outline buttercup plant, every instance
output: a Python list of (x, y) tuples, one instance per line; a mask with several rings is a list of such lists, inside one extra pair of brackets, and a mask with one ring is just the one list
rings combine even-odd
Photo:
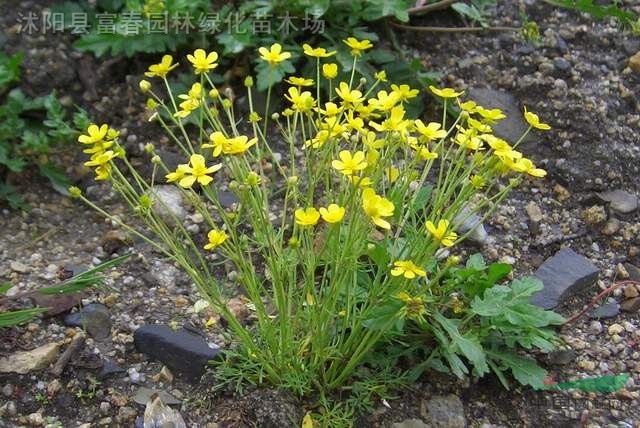
[[(406, 320), (424, 323), (451, 309), (455, 295), (438, 293), (450, 264), (434, 269), (440, 255), (452, 250), (468, 235), (456, 232), (467, 217), (477, 212), (486, 219), (511, 190), (529, 177), (543, 177), (545, 173), (516, 149), (524, 136), (512, 144), (493, 135), (492, 126), (506, 116), (498, 109), (489, 109), (460, 99), (464, 94), (449, 88), (429, 88), (444, 104), (442, 118), (435, 123), (409, 117), (404, 104), (420, 92), (406, 85), (387, 84), (385, 72), (378, 72), (374, 82), (355, 76), (355, 66), (347, 81), (336, 81), (337, 65), (331, 62), (333, 50), (305, 45), (302, 52), (316, 60), (316, 76), (292, 76), (287, 80), (291, 85), (279, 94), (286, 108), (261, 119), (252, 99), (253, 78), (247, 76), (245, 83), (249, 112), (241, 115), (235, 108), (235, 97), (214, 85), (208, 72), (216, 68), (217, 54), (198, 50), (187, 57), (196, 78), (188, 93), (173, 97), (167, 76), (178, 64), (167, 54), (159, 64), (151, 65), (140, 87), (149, 97), (151, 120), (159, 123), (184, 156), (184, 163), (170, 171), (152, 145), (146, 146), (154, 171), (147, 179), (131, 165), (115, 130), (107, 125), (91, 125), (79, 140), (90, 158), (85, 165), (95, 168), (97, 180), (109, 180), (148, 230), (139, 230), (102, 210), (77, 191), (72, 194), (123, 226), (183, 268), (213, 309), (225, 318), (235, 341), (225, 363), (230, 374), (252, 383), (268, 382), (301, 395), (324, 394), (344, 387), (379, 342), (402, 334)], [(208, 226), (206, 233), (194, 236), (156, 199), (154, 185), (173, 183)], [(212, 257), (233, 265), (255, 318), (245, 326), (227, 306), (230, 295), (213, 270)], [(290, 56), (281, 45), (260, 48), (261, 59), (272, 65)], [(344, 41), (351, 50), (355, 65), (373, 45), (369, 41), (350, 38)], [(240, 201), (234, 209), (224, 209), (219, 197), (223, 181)], [(525, 116), (532, 128), (545, 129), (539, 118), (529, 111)], [(446, 113), (448, 103), (460, 106), (460, 114), (452, 121)], [(289, 156), (274, 155), (275, 146), (283, 141)], [(195, 119), (197, 127), (188, 128), (184, 119)], [(269, 97), (263, 111), (269, 112)]]

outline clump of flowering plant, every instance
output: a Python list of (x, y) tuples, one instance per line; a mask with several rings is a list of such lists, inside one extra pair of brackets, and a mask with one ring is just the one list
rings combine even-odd
[[(378, 343), (403, 334), (405, 323), (427, 324), (458, 303), (454, 294), (439, 293), (450, 264), (435, 269), (439, 255), (452, 250), (467, 236), (457, 230), (474, 213), (486, 219), (513, 188), (526, 180), (546, 175), (517, 149), (521, 139), (512, 144), (494, 135), (491, 126), (505, 117), (502, 112), (462, 100), (463, 93), (449, 88), (428, 88), (444, 103), (443, 116), (435, 122), (409, 116), (404, 105), (421, 91), (406, 85), (388, 84), (382, 70), (371, 83), (355, 75), (355, 65), (348, 78), (338, 81), (339, 67), (331, 61), (334, 51), (305, 45), (304, 54), (316, 59), (316, 76), (288, 77), (290, 85), (278, 94), (286, 108), (262, 118), (252, 100), (253, 78), (245, 78), (249, 112), (239, 114), (234, 96), (215, 86), (207, 73), (216, 68), (217, 54), (197, 50), (188, 58), (196, 78), (188, 93), (174, 97), (167, 76), (178, 64), (168, 55), (145, 74), (153, 81), (142, 81), (139, 88), (150, 96), (147, 106), (184, 157), (184, 162), (171, 170), (149, 145), (153, 174), (146, 180), (128, 160), (116, 131), (106, 125), (92, 125), (80, 139), (98, 180), (110, 180), (151, 234), (116, 220), (187, 271), (204, 299), (226, 320), (235, 340), (231, 361), (249, 382), (268, 382), (303, 394), (332, 392), (346, 385)], [(175, 185), (209, 228), (202, 236), (193, 236), (178, 219), (156, 212), (154, 186), (168, 183)], [(251, 324), (242, 324), (226, 305), (231, 295), (212, 271), (212, 254), (233, 265), (255, 316)], [(281, 45), (260, 48), (261, 60), (273, 67), (290, 56)], [(372, 45), (367, 40), (346, 39), (355, 64)], [(219, 199), (223, 184), (233, 191), (240, 202), (234, 209), (225, 209)], [(531, 127), (546, 129), (533, 113), (525, 112)], [(453, 120), (445, 112), (451, 103), (461, 111)], [(277, 144), (284, 145), (285, 156), (273, 154)], [(264, 112), (270, 112), (269, 99), (277, 88), (270, 88)]]

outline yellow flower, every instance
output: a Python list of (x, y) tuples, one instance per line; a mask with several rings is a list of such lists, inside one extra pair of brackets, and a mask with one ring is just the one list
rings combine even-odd
[(273, 43), (269, 49), (265, 47), (260, 47), (258, 51), (260, 52), (261, 59), (267, 62), (272, 66), (274, 66), (292, 57), (290, 52), (282, 52), (282, 46), (278, 43)]
[(525, 105), (524, 112), (524, 116), (526, 120), (530, 126), (541, 130), (550, 130), (551, 128), (548, 124), (540, 122), (538, 115), (534, 113), (530, 112), (527, 111), (526, 107)]
[(310, 91), (305, 91), (301, 93), (298, 89), (299, 88), (291, 87), (287, 90), (289, 95), (284, 97), (289, 100), (292, 104), (292, 108), (297, 111), (301, 113), (309, 112), (315, 105), (316, 102), (312, 95)]
[(309, 227), (313, 226), (317, 224), (320, 218), (320, 214), (314, 207), (310, 207), (305, 210), (300, 208), (295, 211), (295, 220), (298, 225), (305, 227)]
[(474, 151), (483, 149), (482, 141), (477, 135), (477, 131), (470, 129), (466, 129), (459, 126), (459, 132), (455, 138), (455, 142), (466, 149)]
[(385, 176), (390, 183), (394, 183), (399, 177), (400, 173), (398, 168), (392, 166), (385, 169)]
[(365, 159), (365, 153), (362, 151), (357, 151), (352, 155), (348, 150), (344, 150), (339, 153), (340, 160), (333, 160), (332, 163), (333, 168), (341, 172), (345, 175), (349, 176), (354, 175), (357, 171), (361, 171), (367, 167), (367, 163)]
[(418, 141), (413, 141), (415, 142), (410, 143), (411, 147), (415, 150), (417, 155), (424, 160), (430, 160), (437, 159), (438, 157), (438, 153), (430, 151), (426, 146), (421, 145), (416, 142)]
[(464, 91), (460, 92), (456, 92), (456, 91), (450, 88), (446, 88), (440, 89), (430, 85), (429, 88), (431, 92), (438, 96), (442, 98), (456, 98), (460, 96), (464, 93)]
[(218, 54), (215, 52), (211, 52), (207, 54), (203, 49), (196, 49), (193, 54), (187, 55), (187, 58), (192, 64), (195, 69), (195, 74), (199, 74), (207, 72), (216, 68), (218, 64), (216, 62), (218, 58)]
[(346, 82), (341, 82), (335, 90), (337, 94), (343, 101), (347, 105), (353, 105), (361, 103), (365, 98), (360, 90), (351, 90)]
[(337, 64), (333, 63), (329, 63), (331, 64), (323, 64), (322, 67), (322, 71), (323, 77), (324, 77), (329, 80), (333, 79), (337, 76), (338, 72), (338, 68)]
[(450, 224), (449, 220), (443, 219), (438, 222), (437, 229), (432, 221), (426, 221), (426, 228), (431, 235), (444, 246), (449, 247), (454, 245), (455, 241), (458, 237), (457, 233), (448, 231)]
[(477, 106), (476, 102), (475, 102), (471, 100), (465, 102), (459, 103), (460, 108), (464, 111), (468, 112), (469, 113), (473, 113), (477, 111)]
[(78, 141), (83, 144), (94, 144), (99, 142), (103, 140), (107, 134), (108, 130), (108, 125), (104, 124), (100, 126), (91, 123), (87, 130), (87, 135), (81, 135), (78, 137)]
[(321, 207), (319, 210), (320, 214), (325, 222), (330, 223), (336, 223), (340, 222), (343, 218), (345, 214), (345, 208), (340, 206), (336, 204), (330, 204), (327, 208)]
[(207, 148), (213, 148), (213, 154), (212, 152), (213, 157), (218, 157), (222, 152), (227, 139), (222, 132), (216, 131), (209, 135), (209, 140), (214, 144), (202, 144), (202, 148), (206, 149)]
[(116, 157), (116, 152), (109, 150), (104, 152), (93, 155), (90, 160), (84, 163), (85, 166), (92, 166), (99, 167), (109, 163), (112, 159)]
[(222, 165), (218, 164), (208, 167), (206, 166), (205, 159), (201, 154), (194, 154), (190, 156), (190, 164), (183, 167), (184, 175), (179, 181), (179, 185), (184, 188), (191, 188), (193, 184), (197, 181), (200, 185), (205, 186), (213, 180), (208, 174), (212, 174), (221, 169)]
[(511, 165), (510, 166), (514, 171), (519, 172), (524, 172), (532, 176), (541, 178), (547, 175), (546, 171), (542, 169), (536, 168), (532, 161), (526, 158), (520, 158)]
[(208, 250), (212, 250), (220, 245), (225, 242), (228, 237), (224, 231), (220, 230), (214, 230), (209, 231), (207, 236), (208, 238), (208, 244), (204, 245), (204, 249)]
[(404, 119), (405, 113), (404, 107), (401, 105), (397, 105), (391, 109), (390, 116), (379, 124), (370, 120), (369, 125), (370, 126), (380, 132), (402, 132), (406, 131), (411, 122)]
[(149, 66), (149, 70), (143, 74), (148, 77), (158, 77), (165, 78), (168, 73), (179, 65), (179, 63), (173, 64), (173, 57), (170, 55), (164, 55), (160, 63)]
[(191, 87), (187, 94), (181, 94), (177, 97), (184, 100), (179, 106), (181, 110), (175, 113), (174, 116), (182, 118), (188, 117), (190, 113), (195, 110), (199, 107), (204, 96), (204, 91), (201, 84), (199, 82), (195, 82)]
[(369, 177), (363, 176), (355, 176), (355, 175), (349, 177), (352, 184), (357, 187), (363, 189), (367, 188), (371, 186), (372, 186), (373, 182)]
[(237, 136), (239, 137), (228, 138), (223, 146), (223, 153), (229, 155), (233, 155), (242, 154), (248, 150), (251, 147), (257, 143), (257, 138), (252, 138), (250, 141), (247, 136)]
[(386, 82), (387, 80), (386, 70), (382, 70), (374, 74), (375, 79), (380, 81), (382, 82)]
[(373, 46), (369, 40), (364, 40), (360, 41), (353, 37), (350, 37), (343, 41), (347, 46), (351, 48), (351, 54), (357, 57), (362, 55), (362, 52), (373, 47)]
[(400, 96), (396, 92), (392, 92), (388, 93), (384, 90), (382, 90), (377, 93), (377, 98), (372, 98), (368, 100), (368, 104), (381, 111), (387, 111), (392, 109), (401, 100)]
[(333, 51), (327, 52), (325, 48), (313, 48), (308, 44), (303, 44), (303, 50), (305, 55), (307, 55), (311, 57), (320, 58), (325, 58), (330, 57), (336, 54), (336, 51)]
[(422, 277), (426, 277), (426, 270), (421, 269), (412, 262), (413, 261), (407, 260), (394, 261), (394, 267), (391, 271), (391, 276), (403, 276), (408, 279), (412, 279), (417, 276)]
[(362, 205), (366, 215), (370, 217), (374, 224), (384, 229), (391, 229), (391, 224), (382, 218), (393, 216), (395, 208), (392, 202), (381, 196), (376, 194), (374, 190), (370, 188), (363, 189), (362, 198)]
[(400, 100), (401, 101), (405, 101), (416, 97), (419, 93), (419, 89), (410, 89), (409, 85), (403, 84), (399, 86), (393, 83), (391, 86), (393, 93), (397, 94)]
[(415, 127), (417, 132), (421, 134), (427, 141), (432, 141), (438, 139), (444, 138), (447, 134), (447, 130), (440, 129), (442, 124), (434, 122), (430, 122), (427, 126), (419, 119), (414, 121)]
[(497, 108), (491, 109), (486, 109), (477, 105), (476, 112), (480, 114), (487, 123), (493, 123), (499, 120), (506, 118), (506, 116), (501, 110)]
[(187, 172), (188, 165), (184, 164), (179, 164), (175, 172), (172, 172), (165, 175), (166, 180), (170, 183), (173, 182), (181, 180), (185, 175)]
[(285, 80), (287, 82), (293, 85), (302, 87), (311, 86), (314, 84), (314, 80), (312, 79), (305, 78), (301, 77), (294, 77), (292, 76)]
[(324, 110), (318, 107), (317, 111), (323, 115), (328, 116), (335, 116), (339, 114), (343, 111), (343, 109), (339, 107), (339, 106), (332, 102), (326, 102), (325, 104), (325, 108)]
[(492, 128), (488, 125), (481, 122), (472, 118), (468, 118), (468, 125), (475, 129), (479, 132), (484, 133), (490, 133), (492, 132)]

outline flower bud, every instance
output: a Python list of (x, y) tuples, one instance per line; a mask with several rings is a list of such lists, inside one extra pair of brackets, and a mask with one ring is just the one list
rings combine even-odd
[(244, 85), (249, 88), (253, 86), (254, 82), (252, 76), (247, 76), (244, 81)]
[(361, 77), (359, 81), (360, 83), (360, 85), (365, 85), (367, 83), (367, 79), (365, 77)]
[(278, 120), (280, 118), (280, 114), (276, 112), (274, 112), (271, 116), (272, 120)]
[(155, 155), (151, 158), (151, 162), (158, 165), (162, 163), (160, 156), (156, 155)]
[(299, 246), (299, 242), (298, 238), (294, 237), (291, 237), (288, 242), (289, 246), (292, 248), (296, 248)]
[(222, 100), (222, 107), (225, 109), (230, 109), (232, 107), (232, 103), (230, 99), (226, 99)]
[(297, 184), (299, 180), (298, 176), (291, 176), (287, 178), (287, 182), (289, 185), (293, 185)]
[(82, 193), (81, 189), (75, 186), (72, 186), (68, 188), (69, 193), (72, 198), (77, 198), (81, 196), (82, 194)]
[(139, 87), (142, 93), (144, 93), (148, 92), (151, 88), (151, 84), (149, 81), (145, 80), (141, 80), (139, 83)]
[(149, 154), (151, 154), (154, 152), (155, 148), (155, 146), (151, 143), (147, 143), (144, 148), (144, 151)]
[(146, 107), (150, 110), (154, 110), (157, 108), (158, 104), (154, 99), (150, 98), (149, 98), (146, 103)]
[(234, 180), (229, 183), (228, 188), (231, 190), (237, 190), (239, 187), (239, 183), (236, 181)]
[(208, 93), (211, 98), (215, 99), (219, 98), (219, 91), (215, 88), (212, 89), (208, 92), (210, 93)]

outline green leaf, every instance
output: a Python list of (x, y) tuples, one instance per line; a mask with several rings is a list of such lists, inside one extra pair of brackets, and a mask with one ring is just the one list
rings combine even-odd
[(546, 0), (546, 2), (552, 5), (575, 10), (587, 13), (598, 19), (601, 19), (607, 17), (613, 17), (626, 24), (636, 20), (637, 18), (635, 14), (620, 8), (614, 5), (605, 5), (601, 6), (593, 3), (593, 0)]
[(0, 52), (0, 92), (4, 91), (10, 84), (18, 80), (20, 76), (20, 65), (22, 62), (23, 54), (20, 52), (12, 56), (7, 56), (4, 52)]
[(418, 190), (412, 202), (410, 210), (413, 215), (417, 214), (421, 212), (425, 208), (431, 197), (434, 186), (426, 185)]
[(535, 388), (539, 388), (543, 386), (543, 382), (547, 375), (547, 371), (542, 368), (532, 359), (521, 357), (513, 353), (505, 351), (496, 352), (492, 350), (487, 352), (487, 355), (496, 362), (500, 366), (510, 369), (513, 376), (521, 385), (529, 385)]
[(5, 283), (1, 285), (0, 286), (0, 295), (5, 295), (8, 290), (14, 286), (10, 283)]
[(395, 323), (396, 327), (401, 327), (398, 322), (402, 323), (403, 319), (400, 315), (402, 307), (405, 306), (403, 302), (397, 299), (390, 299), (382, 304), (371, 309), (367, 314), (367, 319), (362, 322), (364, 326), (372, 330), (389, 330)]
[(479, 271), (486, 269), (486, 264), (482, 255), (478, 253), (476, 253), (469, 257), (468, 262), (467, 260), (466, 266), (467, 268), (472, 269)]
[(471, 339), (462, 335), (458, 330), (458, 324), (459, 320), (454, 320), (448, 319), (438, 312), (435, 312), (433, 317), (444, 329), (452, 340), (454, 345), (457, 346), (461, 353), (463, 355), (473, 364), (475, 373), (480, 376), (489, 371), (486, 361), (485, 354), (481, 345), (477, 342), (475, 338)]
[(47, 311), (49, 309), (43, 308), (34, 308), (28, 309), (15, 311), (11, 311), (0, 313), (0, 328), (10, 327), (22, 324)]
[(494, 263), (489, 266), (487, 273), (487, 281), (492, 285), (505, 278), (511, 273), (512, 269), (511, 265), (503, 263)]
[(68, 195), (68, 189), (72, 184), (68, 177), (64, 174), (63, 170), (51, 162), (40, 166), (40, 172), (44, 177), (48, 178), (53, 188), (59, 193), (64, 195)]

